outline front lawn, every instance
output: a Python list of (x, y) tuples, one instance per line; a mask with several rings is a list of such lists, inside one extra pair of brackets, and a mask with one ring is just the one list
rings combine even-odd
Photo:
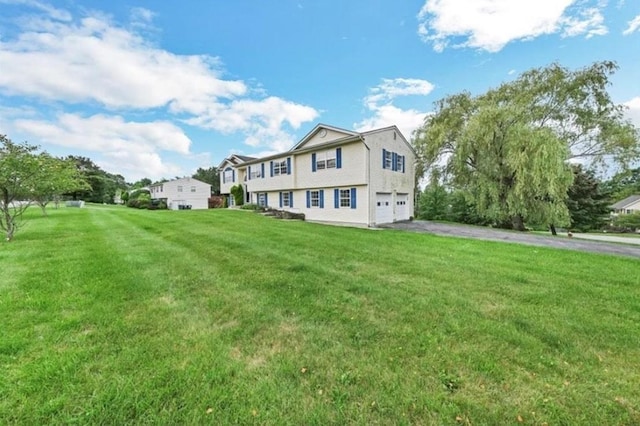
[(354, 424), (640, 424), (640, 263), (635, 259), (501, 243), (441, 237), (388, 230), (376, 231), (271, 219), (246, 211), (146, 211), (114, 207), (90, 206), (84, 209), (51, 209), (47, 218), (34, 208), (28, 211), (29, 221), (12, 242), (0, 244), (0, 424), (80, 423), (85, 424)]

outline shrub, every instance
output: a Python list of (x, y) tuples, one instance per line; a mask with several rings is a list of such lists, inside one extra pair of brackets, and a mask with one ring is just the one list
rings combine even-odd
[(264, 210), (262, 207), (256, 204), (252, 203), (248, 203), (243, 205), (239, 208), (246, 210), (253, 210), (255, 211), (260, 210)]
[(240, 206), (244, 205), (244, 191), (242, 187), (242, 185), (235, 185), (230, 188), (230, 192), (233, 196), (234, 197), (235, 205)]

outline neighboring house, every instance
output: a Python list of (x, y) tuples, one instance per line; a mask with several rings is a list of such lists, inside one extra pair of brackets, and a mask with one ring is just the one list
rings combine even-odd
[(208, 209), (208, 200), (211, 195), (211, 185), (190, 177), (186, 177), (178, 179), (151, 185), (148, 188), (152, 199), (164, 200), (169, 209), (176, 210), (183, 208), (200, 209)]
[(632, 195), (612, 205), (611, 208), (615, 215), (626, 214), (631, 214), (640, 212), (640, 195)]
[[(325, 125), (319, 124), (291, 149), (281, 154), (260, 158), (245, 157), (233, 155), (224, 160), (219, 166), (221, 194), (229, 196), (231, 186), (241, 184), (245, 194), (245, 201), (263, 206), (305, 214), (306, 220), (333, 222), (369, 226), (411, 219), (414, 210), (415, 152), (396, 126), (388, 127), (364, 132), (356, 132)], [(230, 207), (234, 197), (228, 197)]]

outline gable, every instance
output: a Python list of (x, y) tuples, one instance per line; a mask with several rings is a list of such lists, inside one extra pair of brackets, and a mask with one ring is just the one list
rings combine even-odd
[(359, 133), (335, 127), (319, 124), (291, 149), (295, 151), (304, 149), (319, 145), (325, 144), (344, 138), (352, 137), (357, 135)]

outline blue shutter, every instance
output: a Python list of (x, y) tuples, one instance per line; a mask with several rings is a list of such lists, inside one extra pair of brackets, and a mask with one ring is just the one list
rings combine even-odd
[(356, 209), (356, 188), (351, 188), (351, 207), (352, 209)]
[(289, 158), (291, 157), (287, 158), (287, 174), (290, 175), (291, 173), (291, 158)]
[(405, 173), (405, 160), (406, 156), (402, 156), (402, 173)]
[(232, 170), (232, 182), (235, 182), (235, 170)]
[(289, 207), (293, 208), (293, 194), (290, 190), (289, 195)]
[(279, 207), (282, 208), (283, 206), (283, 197), (282, 192), (279, 192)]
[(312, 153), (311, 159), (312, 163), (312, 172), (316, 172), (316, 153)]
[(264, 178), (265, 176), (265, 166), (263, 162), (261, 165), (261, 177)]
[(385, 169), (386, 167), (386, 151), (384, 148), (382, 151), (382, 168)]
[(337, 148), (336, 151), (336, 168), (340, 169), (342, 167), (341, 148)]
[(393, 152), (395, 153), (392, 153), (392, 171), (397, 171), (397, 166), (396, 168), (397, 162), (397, 153)]
[(307, 208), (310, 208), (311, 207), (310, 198), (310, 191), (306, 191), (306, 202)]
[(251, 166), (249, 166), (248, 169), (248, 180), (251, 180)]
[(268, 207), (269, 206), (268, 199), (268, 195), (269, 194), (265, 193), (265, 207)]
[(335, 208), (339, 208), (340, 204), (339, 199), (339, 189), (334, 189), (334, 206)]
[(274, 166), (273, 161), (270, 161), (270, 177), (273, 177), (274, 175)]
[(320, 190), (319, 193), (319, 206), (320, 208), (324, 208), (324, 190)]

